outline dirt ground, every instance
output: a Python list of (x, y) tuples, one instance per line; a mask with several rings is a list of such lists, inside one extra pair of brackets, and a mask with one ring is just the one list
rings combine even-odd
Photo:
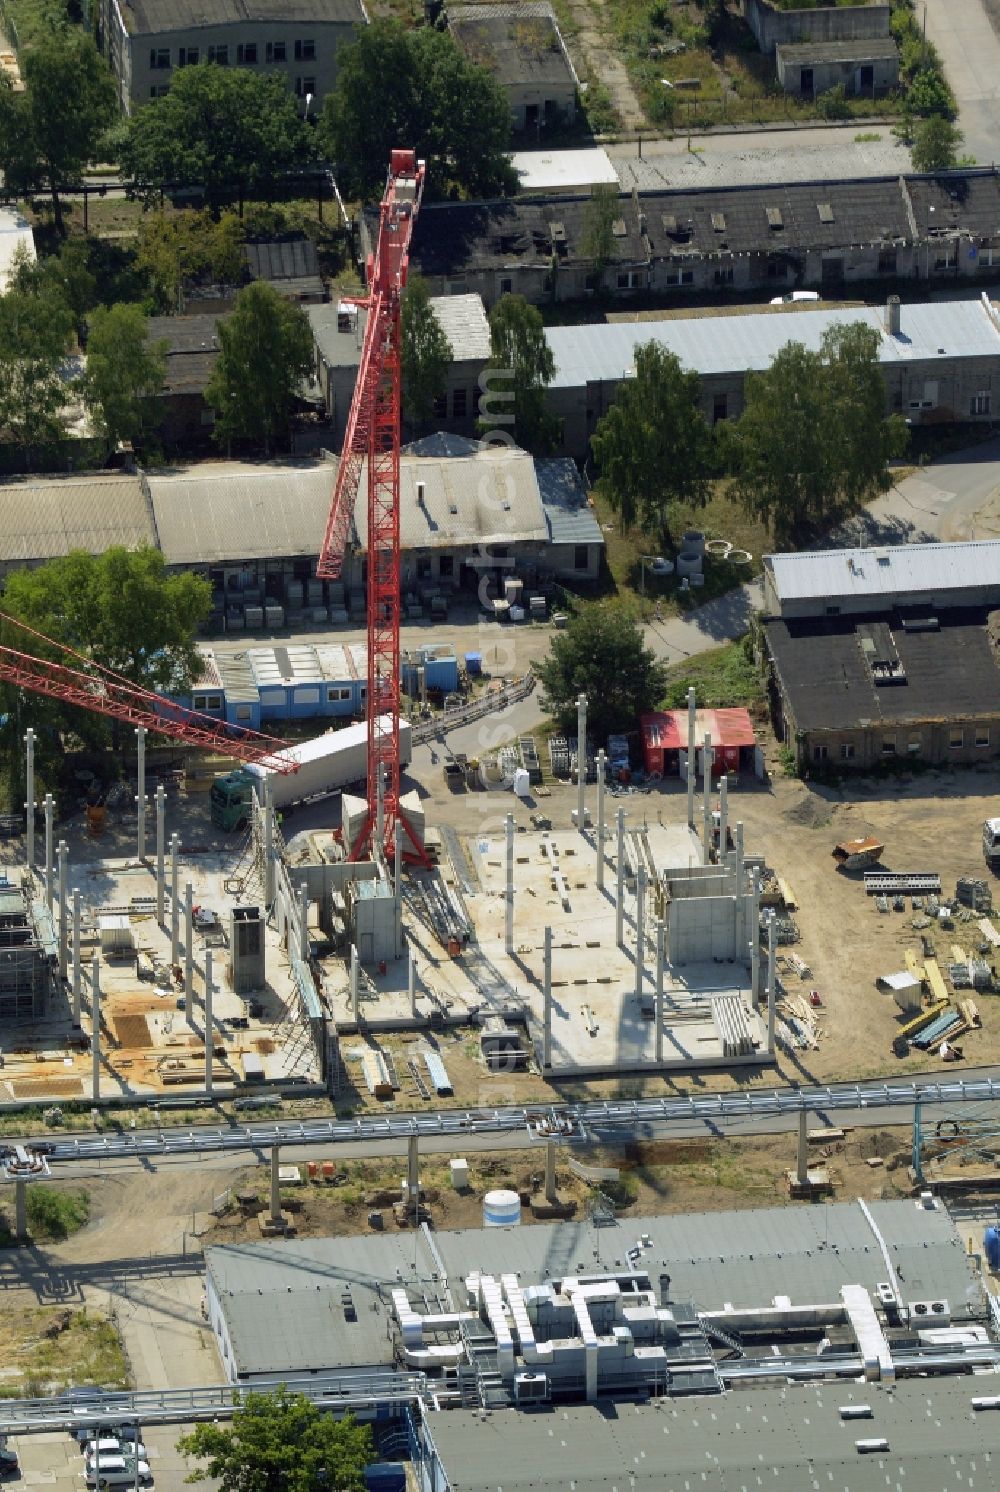
[[(790, 1202), (785, 1172), (795, 1164), (796, 1136), (791, 1134), (722, 1140), (657, 1141), (630, 1145), (621, 1151), (598, 1147), (572, 1157), (586, 1167), (619, 1168), (619, 1179), (588, 1182), (570, 1170), (563, 1155), (556, 1169), (560, 1199), (573, 1204), (575, 1216), (585, 1216), (606, 1197), (621, 1218), (810, 1203)], [(344, 1236), (372, 1231), (367, 1214), (377, 1209), (386, 1231), (398, 1228), (391, 1201), (398, 1196), (406, 1161), (347, 1161), (332, 1182), (307, 1180), (306, 1166), (301, 1168), (304, 1184), (283, 1189), (283, 1204), (291, 1212), (298, 1236)], [(462, 1194), (452, 1189), (447, 1165), (434, 1156), (421, 1163), (421, 1179), (431, 1223), (438, 1230), (480, 1227), (484, 1192), (500, 1187), (518, 1190), (524, 1202), (543, 1185), (544, 1151), (536, 1149), (468, 1156), (470, 1189)], [(809, 1146), (809, 1164), (828, 1168), (832, 1198), (873, 1200), (910, 1194), (908, 1129), (844, 1131), (844, 1137)], [(202, 1245), (260, 1238), (255, 1214), (269, 1203), (268, 1177), (261, 1167), (234, 1177), (231, 1207), (203, 1233)], [(241, 1208), (236, 1199), (240, 1193), (257, 1199)], [(525, 1204), (524, 1221), (532, 1219)]]

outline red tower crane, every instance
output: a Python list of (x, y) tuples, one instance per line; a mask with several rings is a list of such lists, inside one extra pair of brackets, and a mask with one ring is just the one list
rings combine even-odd
[(351, 860), (371, 852), (380, 783), (383, 790), (384, 847), (391, 850), (397, 820), (403, 824), (411, 856), (425, 861), (425, 849), (400, 809), (399, 699), (400, 695), (400, 421), (401, 399), (401, 297), (406, 281), (412, 232), (423, 192), (425, 168), (410, 150), (393, 150), (381, 208), (377, 245), (367, 265), (368, 294), (352, 301), (369, 312), (356, 385), (349, 414), (328, 524), (317, 570), (319, 578), (339, 579), (364, 465), (367, 461), (367, 542), (368, 718), (367, 813), (361, 832), (348, 850)]
[(0, 644), (0, 681), (124, 721), (193, 746), (216, 751), (246, 763), (257, 763), (285, 776), (299, 767), (282, 754), (291, 743), (222, 721), (180, 705), (91, 660), (83, 654), (53, 640), (19, 620), (0, 611), (0, 620), (29, 634), (48, 649), (54, 649), (73, 660), (72, 664), (41, 658)]

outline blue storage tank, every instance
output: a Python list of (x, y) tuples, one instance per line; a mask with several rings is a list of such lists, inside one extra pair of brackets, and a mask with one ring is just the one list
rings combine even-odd
[(465, 653), (464, 659), (466, 671), (470, 677), (477, 677), (482, 675), (482, 654), (478, 652)]
[(405, 1464), (397, 1462), (381, 1462), (372, 1464), (365, 1468), (365, 1485), (372, 1492), (406, 1492), (406, 1481)]
[(1000, 1227), (992, 1225), (984, 1231), (984, 1251), (989, 1269), (995, 1272), (1000, 1272)]

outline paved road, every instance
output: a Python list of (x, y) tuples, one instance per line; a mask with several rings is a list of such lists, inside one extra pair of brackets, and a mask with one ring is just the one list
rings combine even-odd
[(928, 36), (940, 53), (948, 80), (959, 104), (959, 124), (965, 135), (965, 149), (981, 164), (991, 164), (1000, 158), (1000, 37), (992, 24), (984, 0), (923, 0)]
[(898, 486), (870, 506), (864, 515), (846, 525), (842, 542), (854, 542), (863, 531), (870, 541), (913, 542), (941, 539), (949, 541), (997, 537), (1000, 533), (1000, 437), (952, 454), (904, 479)]

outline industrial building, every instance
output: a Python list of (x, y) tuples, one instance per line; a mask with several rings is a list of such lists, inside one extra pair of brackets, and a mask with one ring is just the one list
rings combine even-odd
[(147, 340), (163, 352), (165, 368), (163, 387), (159, 398), (160, 430), (167, 449), (209, 444), (216, 413), (205, 401), (205, 392), (217, 362), (221, 346), (217, 327), (224, 316), (207, 313), (150, 317), (147, 323)]
[(5, 1023), (43, 1020), (47, 1013), (48, 998), (54, 986), (57, 950), (51, 910), (44, 900), (35, 896), (33, 888), (8, 872), (0, 876), (0, 1019)]
[(874, 99), (888, 93), (899, 82), (899, 52), (894, 40), (888, 36), (879, 40), (808, 41), (780, 44), (775, 53), (777, 78), (783, 89), (804, 99), (813, 99), (834, 88), (841, 88), (847, 96)]
[(799, 766), (866, 770), (901, 756), (944, 766), (994, 760), (1000, 751), (1000, 670), (997, 653), (997, 602), (1000, 597), (1000, 541), (911, 545), (766, 556), (765, 562), (763, 647), (776, 734), (794, 749)]
[(562, 423), (564, 449), (578, 459), (585, 456), (596, 425), (614, 402), (621, 382), (633, 374), (637, 347), (652, 342), (677, 356), (684, 367), (700, 374), (701, 408), (708, 423), (737, 418), (743, 411), (747, 373), (765, 370), (791, 340), (816, 353), (830, 329), (861, 323), (877, 333), (879, 362), (886, 388), (886, 411), (902, 414), (911, 424), (948, 421), (990, 423), (994, 417), (992, 393), (1000, 384), (1000, 316), (985, 293), (980, 300), (903, 304), (891, 297), (883, 308), (826, 309), (788, 306), (748, 314), (652, 319), (548, 328), (546, 334), (557, 367), (548, 391), (549, 407)]
[[(942, 1204), (916, 1205), (908, 1200), (623, 1219), (611, 1227), (587, 1220), (431, 1232), (426, 1224), (405, 1232), (214, 1246), (205, 1250), (207, 1313), (227, 1376), (235, 1384), (337, 1368), (346, 1380), (395, 1368), (427, 1374), (428, 1396), (443, 1413), (425, 1413), (426, 1449), (438, 1443), (438, 1427), (472, 1406), (500, 1414), (558, 1403), (570, 1416), (597, 1402), (661, 1399), (671, 1423), (716, 1415), (727, 1400), (758, 1401), (762, 1392), (807, 1393), (816, 1380), (830, 1393), (847, 1393), (851, 1377), (857, 1392), (882, 1399), (925, 1368), (932, 1353), (946, 1354), (955, 1372), (969, 1371), (962, 1355), (996, 1361), (992, 1316), (981, 1276)], [(511, 1416), (510, 1430), (533, 1422)], [(484, 1219), (495, 1199), (485, 1194)]]
[(141, 477), (135, 473), (95, 471), (84, 475), (9, 477), (0, 481), (0, 502), (5, 517), (0, 534), (0, 579), (13, 569), (31, 568), (79, 549), (96, 555), (116, 545), (128, 549), (157, 545), (157, 532), (148, 491)]
[[(587, 245), (595, 219), (591, 193), (562, 193), (481, 202), (427, 203), (414, 227), (413, 264), (437, 294), (479, 293), (489, 307), (504, 293), (518, 293), (535, 302), (584, 300), (596, 289), (622, 300), (651, 294), (682, 303), (687, 295), (719, 294), (737, 301), (754, 292), (774, 295), (809, 286), (842, 297), (851, 285), (904, 289), (910, 279), (935, 287), (986, 282), (1000, 260), (1000, 171), (987, 167), (924, 175), (686, 190), (661, 190), (621, 194), (608, 263), (598, 268)], [(361, 215), (361, 266), (370, 251), (378, 212)]]
[(447, 3), (448, 30), (467, 59), (491, 72), (508, 101), (513, 131), (534, 137), (551, 128), (572, 123), (576, 112), (579, 81), (565, 45), (553, 8), (546, 0), (521, 0), (514, 6), (482, 0), (471, 3)]
[(99, 0), (93, 9), (98, 43), (114, 75), (122, 110), (126, 113), (167, 92), (176, 70), (205, 61), (219, 65), (259, 68), (265, 76), (282, 76), (303, 104), (311, 96), (310, 111), (317, 110), (336, 81), (338, 49), (353, 40), (358, 27), (369, 24), (363, 0), (301, 0), (291, 9), (275, 0), (210, 0), (170, 0), (169, 4), (147, 0)]
[[(747, 711), (740, 708), (697, 711), (695, 736), (699, 745), (697, 771), (703, 770), (704, 742), (707, 736), (710, 742), (712, 775), (717, 777), (726, 773), (755, 772), (755, 756), (758, 750), (753, 726)], [(684, 774), (686, 770), (688, 731), (688, 711), (649, 711), (640, 717), (640, 736), (644, 770), (653, 778)]]

